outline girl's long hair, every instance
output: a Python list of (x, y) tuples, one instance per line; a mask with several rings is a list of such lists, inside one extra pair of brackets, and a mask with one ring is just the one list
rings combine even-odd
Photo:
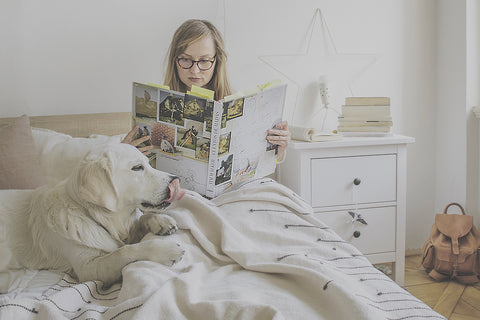
[(164, 83), (173, 90), (182, 92), (186, 92), (188, 89), (181, 81), (178, 75), (176, 64), (176, 60), (179, 55), (185, 52), (189, 44), (206, 36), (211, 36), (214, 42), (216, 49), (216, 60), (215, 69), (211, 81), (205, 87), (215, 92), (215, 99), (219, 100), (232, 93), (230, 85), (227, 77), (226, 64), (227, 58), (223, 39), (220, 33), (213, 24), (205, 20), (192, 19), (184, 22), (176, 31), (173, 36), (167, 55), (167, 68)]

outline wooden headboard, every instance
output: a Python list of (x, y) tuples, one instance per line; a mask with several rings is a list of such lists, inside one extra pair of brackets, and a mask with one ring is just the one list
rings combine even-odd
[[(64, 115), (40, 116), (30, 116), (31, 127), (44, 128), (67, 134), (76, 137), (87, 137), (92, 134), (115, 135), (129, 132), (132, 126), (132, 116), (131, 112), (119, 112), (115, 113), (106, 113), (86, 114)], [(12, 122), (14, 118), (0, 118), (0, 127)]]

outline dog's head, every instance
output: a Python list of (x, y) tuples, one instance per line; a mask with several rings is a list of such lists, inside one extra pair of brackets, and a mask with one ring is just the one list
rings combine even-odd
[(150, 166), (148, 158), (141, 153), (138, 149), (128, 144), (106, 144), (91, 152), (86, 156), (77, 169), (72, 182), (79, 197), (88, 202), (112, 211), (118, 211), (130, 208), (139, 208), (143, 211), (158, 211), (167, 207), (171, 202), (181, 199), (185, 193), (181, 188), (177, 177), (155, 169)]

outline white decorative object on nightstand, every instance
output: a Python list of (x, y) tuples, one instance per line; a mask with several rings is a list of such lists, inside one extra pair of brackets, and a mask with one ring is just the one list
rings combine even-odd
[(311, 204), (316, 215), (331, 227), (344, 239), (353, 244), (374, 263), (392, 262), (395, 281), (402, 286), (404, 282), (405, 246), (406, 195), (407, 144), (415, 142), (413, 137), (394, 135), (389, 137), (362, 137), (346, 138), (336, 141), (312, 142), (290, 141), (286, 159), (279, 167), (279, 181), (293, 190)]

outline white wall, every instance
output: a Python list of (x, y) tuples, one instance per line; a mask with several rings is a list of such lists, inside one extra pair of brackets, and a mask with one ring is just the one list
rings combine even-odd
[(18, 2), (12, 1), (2, 1), (0, 4), (0, 108), (2, 116), (12, 115), (18, 115), (14, 108), (18, 108), (18, 104), (14, 101), (18, 95), (16, 93), (16, 74), (15, 69), (16, 61), (16, 57), (18, 53), (18, 36), (20, 33)]
[(466, 76), (466, 118), (467, 128), (466, 132), (467, 140), (467, 165), (466, 169), (467, 175), (467, 195), (466, 208), (468, 212), (477, 213), (475, 220), (478, 226), (480, 222), (480, 194), (479, 185), (480, 175), (479, 165), (480, 161), (479, 152), (479, 143), (480, 145), (478, 120), (474, 115), (472, 110), (474, 106), (480, 106), (480, 31), (480, 1), (476, 0), (467, 0), (466, 13), (467, 16), (466, 23), (467, 55), (466, 60), (467, 65)]
[(480, 221), (478, 193), (479, 189), (478, 123), (472, 112), (472, 108), (480, 103), (480, 4), (478, 0), (451, 1), (442, 0), (437, 2), (437, 52), (436, 125), (436, 197), (435, 206), (436, 212), (442, 212), (446, 204), (450, 202), (457, 202), (463, 205), (468, 213), (474, 216), (474, 220), (478, 226)]
[(13, 116), (23, 113), (32, 115), (69, 114), (128, 111), (131, 109), (131, 81), (159, 82), (162, 78), (163, 59), (174, 30), (187, 18), (196, 17), (205, 18), (215, 22), (219, 6), (223, 2), (215, 0), (203, 1), (200, 6), (191, 1), (157, 1), (153, 0), (131, 1), (108, 0), (104, 1), (12, 0), (2, 0), (2, 6), (8, 7), (1, 12), (7, 19), (1, 19), (0, 28), (6, 31), (6, 43), (10, 43), (6, 60), (2, 59), (2, 82), (10, 82), (9, 86), (0, 88), (0, 108), (2, 116)]
[[(376, 61), (350, 86), (355, 95), (391, 96), (395, 132), (415, 137), (416, 143), (408, 147), (407, 248), (420, 248), (428, 235), (435, 214), (447, 200), (466, 202), (467, 166), (465, 120), (468, 106), (479, 103), (478, 96), (465, 97), (465, 87), (478, 85), (478, 73), (466, 80), (466, 66), (458, 60), (466, 56), (465, 20), (466, 4), (477, 9), (473, 17), (479, 17), (476, 0), (449, 1), (445, 0), (305, 0), (300, 2), (258, 1), (207, 0), (203, 1), (111, 0), (98, 1), (22, 0), (5, 0), (0, 3), (0, 117), (17, 116), (21, 114), (41, 115), (131, 111), (131, 81), (161, 82), (165, 54), (173, 32), (186, 18), (205, 18), (215, 23), (224, 33), (230, 59), (229, 64), (230, 77), (235, 88), (240, 89), (274, 78), (286, 78), (260, 60), (259, 56), (300, 53), (305, 51), (308, 32), (316, 9), (321, 8), (339, 53), (359, 55), (375, 53)], [(298, 87), (289, 82), (286, 116), (290, 120)], [(470, 155), (471, 170), (479, 170)], [(469, 37), (480, 37), (474, 30)]]
[(428, 237), (433, 220), (435, 195), (435, 141), (436, 133), (435, 128), (436, 50), (436, 25), (435, 0), (430, 1), (402, 1), (403, 6), (400, 12), (402, 23), (401, 29), (402, 48), (400, 52), (401, 59), (398, 63), (400, 68), (402, 81), (399, 85), (402, 91), (403, 102), (401, 106), (404, 129), (403, 133), (415, 137), (415, 143), (408, 146), (407, 161), (407, 216), (406, 249), (419, 249)]
[(436, 129), (436, 204), (435, 208), (437, 212), (442, 212), (446, 204), (450, 202), (458, 202), (464, 205), (466, 201), (466, 131), (465, 127), (466, 93), (466, 23), (465, 19), (466, 11), (466, 1), (456, 1), (440, 0), (437, 7), (437, 30), (438, 34), (437, 53), (437, 70)]

